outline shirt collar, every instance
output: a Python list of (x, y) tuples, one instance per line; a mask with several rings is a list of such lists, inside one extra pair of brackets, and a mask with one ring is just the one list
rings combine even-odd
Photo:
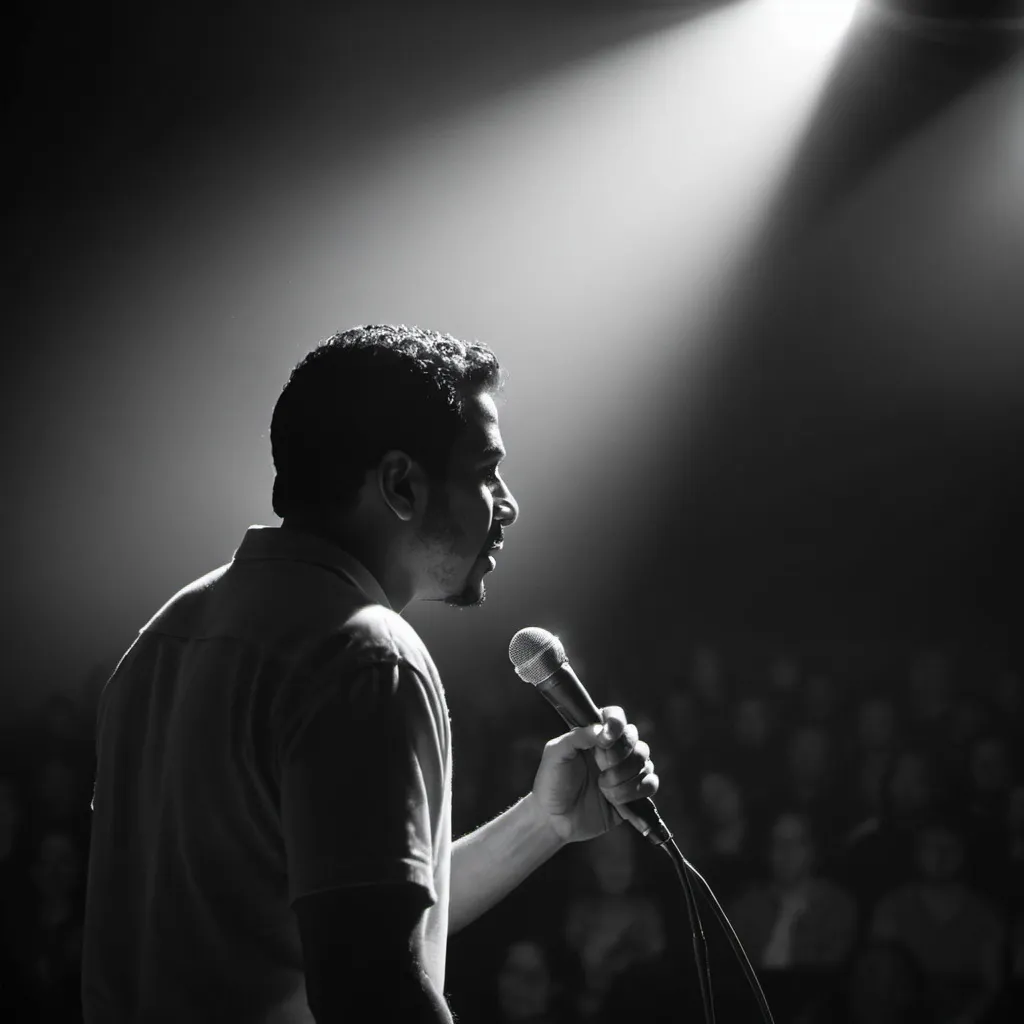
[(249, 526), (233, 557), (233, 561), (276, 559), (298, 561), (320, 565), (343, 574), (372, 601), (391, 609), (390, 603), (382, 587), (366, 567), (338, 545), (322, 537), (291, 528), (257, 525)]

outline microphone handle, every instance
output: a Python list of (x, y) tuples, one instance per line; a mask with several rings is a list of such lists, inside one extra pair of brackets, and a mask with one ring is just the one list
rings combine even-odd
[[(587, 725), (602, 724), (603, 720), (599, 710), (567, 661), (563, 662), (551, 676), (537, 684), (537, 688), (570, 727), (574, 728)], [(645, 823), (646, 830), (641, 833), (655, 845), (662, 845), (672, 838), (672, 833), (662, 819), (652, 799), (645, 797), (626, 803), (627, 807)]]

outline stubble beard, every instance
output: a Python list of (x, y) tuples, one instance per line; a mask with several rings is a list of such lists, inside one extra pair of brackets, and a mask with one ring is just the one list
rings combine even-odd
[(458, 594), (444, 598), (442, 602), (449, 606), (463, 609), (480, 607), (486, 601), (486, 589), (482, 580), (479, 585), (479, 590), (475, 592), (469, 584)]
[[(464, 534), (452, 521), (447, 496), (443, 494), (439, 499), (432, 499), (420, 531), (420, 540), (427, 547), (446, 556), (454, 558), (458, 542), (463, 539)], [(482, 578), (475, 587), (468, 578), (460, 591), (436, 600), (449, 606), (463, 609), (480, 607), (486, 599), (486, 589)], [(445, 589), (456, 582), (455, 577), (447, 577), (442, 574), (435, 577), (438, 584)], [(470, 568), (468, 576), (472, 576), (475, 568), (475, 560)]]

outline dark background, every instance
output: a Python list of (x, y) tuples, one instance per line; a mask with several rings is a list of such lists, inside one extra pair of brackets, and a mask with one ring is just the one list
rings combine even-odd
[[(705, 352), (696, 368), (679, 368), (680, 392), (653, 399), (644, 353), (653, 339), (621, 331), (598, 356), (584, 304), (570, 333), (522, 307), (537, 295), (506, 274), (529, 266), (495, 267), (493, 303), (479, 296), (501, 223), (484, 224), (475, 307), (460, 309), (459, 269), (404, 268), (425, 281), (419, 294), (387, 290), (388, 257), (374, 252), (370, 266), (378, 290), (361, 305), (358, 283), (332, 301), (328, 268), (320, 307), (291, 323), (281, 288), (304, 271), (303, 238), (274, 235), (274, 196), (302, 194), (310, 231), (333, 232), (328, 214), (355, 175), (401, 160), (402, 135), (467, 104), (499, 100), (564, 67), (737, 5), (576, 3), (474, 6), (283, 4), (30, 6), (8, 38), (8, 332), (3, 414), (9, 500), (3, 505), (9, 554), (5, 698), (21, 706), (84, 663), (107, 666), (168, 593), (229, 555), (248, 522), (269, 521), (269, 410), (289, 367), (316, 339), (350, 323), (452, 310), (474, 336), (491, 337), (513, 372), (506, 428), (516, 445), (509, 468), (524, 511), (519, 562), (510, 556), (504, 603), (471, 629), (437, 622), (441, 655), (472, 633), (499, 647), (531, 615), (530, 596), (544, 590), (557, 624), (588, 634), (607, 609), (619, 629), (684, 622), (695, 638), (736, 633), (805, 644), (961, 637), (1010, 653), (1020, 579), (1022, 238), (1019, 34), (886, 19), (874, 8), (848, 32), (756, 235), (698, 329), (679, 318), (679, 351), (699, 332)], [(571, 423), (581, 432), (569, 458), (601, 475), (601, 498), (580, 518), (571, 470), (530, 475)], [(556, 392), (566, 382), (586, 382), (609, 356), (631, 370), (620, 393)], [(604, 211), (610, 239), (641, 194), (626, 177)], [(695, 166), (706, 142), (685, 123), (664, 122)], [(689, 281), (665, 305), (685, 309), (701, 297)], [(401, 219), (380, 226), (388, 245), (403, 248)], [(1015, 4), (971, 5), (972, 13), (1007, 16)], [(493, 327), (511, 309), (516, 320), (506, 339)], [(616, 283), (595, 278), (583, 300)], [(534, 429), (515, 433), (527, 410)], [(565, 353), (554, 365), (544, 342)]]

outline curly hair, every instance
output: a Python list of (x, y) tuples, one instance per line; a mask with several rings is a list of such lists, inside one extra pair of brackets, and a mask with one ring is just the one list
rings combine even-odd
[(276, 476), (273, 489), (273, 510), (279, 517), (306, 516), (329, 509), (343, 511), (353, 504), (365, 474), (390, 449), (402, 450), (422, 465), (432, 479), (444, 479), (453, 444), (466, 424), (464, 398), (479, 392), (497, 393), (504, 384), (504, 373), (489, 346), (405, 325), (364, 325), (341, 332), (321, 342), (295, 366), (274, 407), (270, 436)]

